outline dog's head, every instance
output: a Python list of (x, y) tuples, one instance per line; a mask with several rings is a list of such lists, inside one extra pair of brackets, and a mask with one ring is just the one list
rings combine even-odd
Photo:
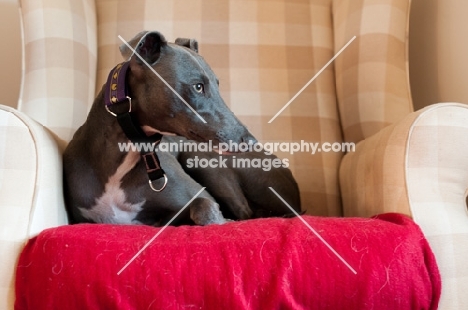
[[(196, 141), (205, 142), (211, 140), (215, 143), (232, 141), (236, 143), (246, 142), (255, 139), (227, 106), (221, 97), (218, 86), (219, 82), (211, 68), (199, 54), (197, 41), (190, 39), (177, 39), (175, 43), (168, 43), (160, 32), (141, 32), (126, 44), (120, 47), (122, 56), (130, 61), (128, 79), (134, 110), (144, 128), (147, 132), (156, 131), (168, 133), (174, 133)], [(171, 86), (173, 91), (159, 78), (161, 77)], [(179, 99), (179, 94), (184, 100)]]

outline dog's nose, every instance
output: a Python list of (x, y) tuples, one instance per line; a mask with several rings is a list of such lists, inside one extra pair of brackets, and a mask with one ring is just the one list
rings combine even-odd
[[(236, 128), (233, 130), (220, 130), (216, 133), (216, 137), (220, 143), (227, 143), (230, 145), (238, 145), (240, 144), (253, 145), (258, 143), (258, 141), (244, 126), (240, 126), (240, 128)], [(231, 152), (232, 150), (228, 150)]]
[(250, 144), (254, 144), (258, 143), (258, 141), (251, 133), (247, 131), (247, 134), (243, 136), (242, 135), (241, 142), (243, 142), (249, 144), (250, 141)]

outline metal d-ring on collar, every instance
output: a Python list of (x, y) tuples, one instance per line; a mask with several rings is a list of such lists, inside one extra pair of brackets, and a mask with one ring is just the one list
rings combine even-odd
[[(132, 109), (132, 104), (131, 99), (132, 101), (131, 97), (127, 96), (126, 97), (127, 101), (128, 99), (129, 104), (129, 108), (127, 113), (131, 113)], [(111, 114), (112, 116), (117, 117), (117, 114), (113, 112), (110, 110), (108, 105), (106, 103), (105, 108), (107, 111), (107, 112)]]
[[(161, 141), (162, 135), (158, 133), (151, 136), (147, 136), (142, 129), (136, 117), (132, 112), (132, 100), (128, 93), (129, 93), (126, 81), (126, 76), (129, 65), (128, 61), (117, 65), (109, 74), (107, 82), (104, 88), (104, 94), (105, 108), (112, 116), (116, 117), (118, 122), (128, 139), (133, 143), (143, 143), (154, 142), (154, 147), (152, 151), (145, 151), (145, 148), (141, 148), (140, 155), (144, 162), (149, 180), (149, 185), (152, 190), (156, 192), (160, 192), (165, 189), (168, 179), (163, 169), (161, 168), (159, 159), (156, 152), (156, 145)], [(123, 102), (128, 102), (129, 108), (127, 112), (117, 114), (109, 109), (111, 106)], [(153, 182), (164, 177), (164, 184), (159, 190), (153, 186)]]
[(149, 180), (149, 185), (152, 190), (156, 192), (160, 192), (165, 189), (166, 185), (167, 185), (168, 179), (166, 175), (167, 174), (162, 175), (164, 176), (164, 182), (163, 186), (159, 189), (154, 188), (153, 184), (152, 182), (154, 181)]

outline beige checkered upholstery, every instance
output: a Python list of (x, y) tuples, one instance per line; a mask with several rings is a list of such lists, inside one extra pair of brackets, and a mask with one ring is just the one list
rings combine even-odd
[[(460, 244), (467, 239), (468, 218), (464, 201), (468, 173), (463, 155), (468, 153), (467, 136), (468, 111), (463, 106), (445, 105), (413, 113), (408, 80), (407, 47), (409, 0), (188, 0), (20, 0), (24, 29), (25, 68), (19, 112), (6, 109), (0, 111), (0, 209), (8, 223), (2, 223), (0, 250), (11, 254), (0, 269), (0, 300), (6, 300), (9, 308), (12, 304), (12, 267), (23, 242), (32, 234), (42, 228), (63, 224), (63, 202), (51, 193), (61, 193), (59, 175), (61, 164), (47, 131), (30, 120), (28, 116), (43, 124), (63, 144), (70, 140), (74, 131), (83, 123), (95, 95), (100, 89), (111, 67), (122, 60), (118, 50), (119, 35), (128, 40), (141, 30), (159, 30), (170, 42), (179, 37), (197, 38), (200, 51), (219, 77), (221, 92), (229, 106), (262, 142), (357, 142), (356, 152), (345, 155), (341, 152), (299, 153), (292, 155), (279, 152), (278, 156), (289, 158), (292, 170), (299, 184), (304, 208), (311, 214), (337, 216), (368, 216), (383, 212), (402, 212), (413, 216), (425, 231), (440, 263), (444, 286), (441, 309), (468, 309), (468, 272), (463, 263), (468, 256)], [(269, 120), (355, 35), (355, 41), (269, 125)], [(32, 197), (39, 192), (49, 193), (42, 196), (52, 210), (43, 211)], [(52, 180), (43, 183), (37, 171), (50, 171)], [(44, 142), (51, 160), (44, 160), (39, 155)], [(13, 188), (22, 181), (21, 192)], [(12, 153), (10, 147), (22, 150)], [(450, 156), (457, 153), (457, 161)]]
[(343, 159), (340, 171), (340, 180), (345, 216), (367, 216), (384, 212), (399, 212), (412, 215), (424, 232), (434, 252), (439, 265), (443, 283), (440, 309), (468, 309), (468, 301), (466, 290), (468, 286), (467, 244), (468, 238), (468, 212), (466, 203), (468, 178), (468, 106), (460, 104), (438, 104), (410, 114), (400, 121), (384, 129), (358, 145), (356, 153), (347, 154)]
[(97, 41), (96, 20), (94, 2), (90, 0), (83, 1), (69, 0), (46, 0), (42, 1), (26, 0), (20, 0), (21, 4), (24, 32), (25, 73), (23, 79), (23, 89), (20, 102), (19, 109), (46, 126), (60, 139), (67, 142), (71, 139), (74, 132), (84, 121), (95, 96), (96, 48)]
[[(312, 142), (327, 141), (333, 142), (342, 140), (335, 94), (333, 67), (327, 68), (314, 83), (309, 87), (276, 119), (271, 124), (267, 123), (328, 61), (333, 55), (333, 36), (330, 1), (198, 1), (182, 2), (149, 0), (145, 1), (97, 1), (99, 39), (99, 54), (97, 84), (98, 90), (104, 82), (110, 69), (122, 59), (117, 48), (122, 42), (118, 39), (119, 35), (128, 40), (143, 29), (158, 29), (170, 42), (179, 37), (198, 38), (201, 53), (218, 75), (222, 93), (227, 103), (260, 141), (298, 141), (303, 140)], [(289, 158), (293, 172), (299, 183), (303, 205), (309, 208), (311, 213), (323, 215), (341, 215), (337, 170), (342, 153), (324, 153), (311, 156), (308, 152), (292, 155), (277, 153)]]
[(349, 50), (336, 60), (335, 65), (337, 92), (342, 128), (346, 141), (358, 142), (376, 133), (385, 127), (401, 119), (413, 110), (409, 86), (407, 57), (409, 9), (410, 1), (390, 0), (355, 0), (351, 1), (334, 1), (333, 6), (335, 45), (335, 51), (354, 35), (358, 36)]
[(0, 309), (12, 309), (14, 300), (14, 272), (17, 258), (26, 241), (32, 236), (47, 228), (66, 224), (67, 220), (62, 192), (62, 164), (61, 155), (51, 134), (40, 125), (22, 113), (6, 106), (0, 106)]
[(420, 225), (432, 247), (438, 262), (443, 281), (443, 297), (440, 304), (440, 309), (468, 309), (468, 299), (466, 295), (468, 279), (467, 251), (468, 233), (467, 187), (468, 181), (468, 105), (448, 104), (429, 107), (419, 113), (409, 133), (406, 153), (407, 157), (406, 176), (411, 211), (414, 218)]

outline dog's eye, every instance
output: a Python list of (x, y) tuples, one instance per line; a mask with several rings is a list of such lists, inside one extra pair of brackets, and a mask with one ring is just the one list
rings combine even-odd
[(202, 93), (204, 90), (204, 85), (202, 83), (198, 83), (193, 85), (194, 90), (198, 93)]

